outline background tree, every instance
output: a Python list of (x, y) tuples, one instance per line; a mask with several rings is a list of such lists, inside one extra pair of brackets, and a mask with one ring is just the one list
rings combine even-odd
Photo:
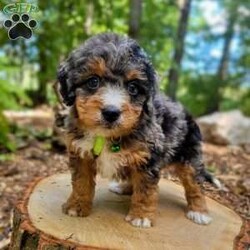
[(139, 37), (140, 25), (142, 9), (142, 0), (130, 0), (130, 9), (129, 22), (129, 26), (128, 35), (133, 38), (136, 39), (140, 38)]
[[(190, 24), (186, 39), (186, 52), (183, 59), (183, 65), (177, 93), (178, 98), (194, 115), (198, 116), (212, 112), (216, 110), (227, 110), (239, 108), (246, 114), (250, 114), (249, 91), (249, 70), (247, 70), (249, 51), (246, 47), (249, 40), (245, 37), (249, 37), (249, 24), (248, 20), (250, 16), (249, 5), (245, 0), (237, 1), (225, 0), (217, 2), (213, 1), (199, 1), (193, 0), (191, 12)], [(223, 74), (224, 80), (218, 80), (222, 75), (222, 69), (225, 69)]]
[(214, 100), (210, 105), (208, 108), (207, 112), (210, 113), (214, 112), (219, 110), (219, 107), (221, 99), (221, 87), (225, 85), (227, 80), (228, 74), (228, 69), (230, 57), (230, 48), (234, 34), (235, 25), (237, 18), (238, 6), (238, 2), (233, 2), (229, 7), (227, 25), (225, 32), (223, 36), (223, 47), (221, 57), (219, 62), (217, 71), (215, 76), (217, 84), (217, 88), (215, 93), (214, 96)]
[[(219, 1), (201, 0), (191, 0), (178, 1), (174, 0), (129, 0), (111, 1), (97, 0), (93, 1), (85, 0), (79, 2), (73, 1), (46, 0), (37, 2), (41, 12), (32, 15), (38, 22), (38, 27), (34, 30), (33, 37), (28, 40), (19, 39), (15, 40), (9, 40), (6, 30), (1, 26), (0, 41), (0, 80), (1, 84), (0, 121), (4, 124), (3, 109), (20, 109), (48, 103), (53, 105), (56, 99), (52, 90), (52, 84), (56, 78), (56, 69), (59, 62), (65, 58), (70, 51), (92, 35), (109, 31), (129, 35), (136, 38), (149, 55), (157, 71), (161, 89), (175, 99), (180, 100), (195, 117), (218, 110), (227, 110), (239, 108), (246, 114), (250, 115), (250, 74), (249, 70), (250, 62), (250, 21), (250, 2), (243, 0), (223, 0)], [(0, 10), (10, 1), (3, 0), (0, 4)], [(0, 18), (1, 24), (8, 16), (1, 14)]]
[(179, 4), (180, 6), (180, 16), (178, 24), (177, 33), (177, 34), (174, 40), (175, 42), (175, 46), (173, 58), (172, 65), (169, 71), (169, 78), (168, 87), (166, 92), (171, 98), (175, 100), (176, 98), (176, 94), (179, 76), (181, 67), (181, 63), (184, 51), (185, 45), (185, 39), (187, 31), (188, 22), (191, 5), (191, 0), (181, 0)]

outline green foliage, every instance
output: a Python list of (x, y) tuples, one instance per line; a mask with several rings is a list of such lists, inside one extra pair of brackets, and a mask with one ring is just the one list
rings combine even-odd
[(179, 100), (183, 103), (186, 108), (195, 116), (199, 116), (205, 113), (206, 113), (209, 108), (209, 106), (213, 103), (216, 90), (217, 90), (217, 81), (216, 81), (214, 76), (208, 75), (197, 76), (195, 77), (188, 74), (185, 74), (181, 80), (178, 95)]
[(8, 135), (9, 131), (9, 126), (7, 121), (3, 114), (2, 110), (0, 110), (0, 149), (3, 149), (3, 147), (11, 151), (14, 151), (15, 149), (15, 145), (10, 139)]
[[(46, 102), (52, 105), (57, 101), (52, 86), (56, 77), (56, 70), (58, 63), (64, 59), (71, 50), (83, 42), (90, 36), (102, 32), (111, 31), (124, 34), (128, 32), (130, 6), (128, 0), (113, 1), (97, 0), (93, 1), (89, 0), (75, 1), (43, 0), (45, 1), (35, 1), (41, 10), (31, 16), (38, 21), (38, 26), (34, 31), (33, 38), (28, 40), (20, 39), (9, 41), (6, 30), (2, 30), (0, 38), (0, 120), (2, 128), (0, 132), (1, 144), (8, 141), (8, 127), (7, 122), (3, 115), (3, 109), (18, 109), (24, 106), (32, 106), (32, 102), (27, 96), (26, 92), (32, 92), (32, 99), (34, 103)], [(236, 20), (234, 37), (238, 47), (237, 51), (231, 48), (228, 60), (228, 67), (226, 79), (223, 83), (219, 82), (216, 75), (220, 58), (214, 58), (207, 51), (208, 47), (212, 47), (218, 50), (222, 50), (222, 45), (227, 33), (214, 34), (209, 21), (205, 17), (205, 13), (199, 7), (203, 0), (192, 0), (192, 7), (186, 40), (184, 58), (180, 72), (180, 82), (178, 86), (178, 98), (196, 117), (208, 112), (215, 101), (217, 92), (221, 93), (220, 110), (239, 108), (246, 114), (250, 115), (250, 95), (248, 90), (250, 86), (245, 81), (249, 79), (250, 55), (250, 41), (249, 37), (250, 23), (247, 14), (249, 7), (248, 1), (242, 0), (232, 0), (210, 1), (212, 5), (216, 1), (221, 12), (225, 17), (224, 23), (228, 22), (228, 18), (233, 15), (238, 15)], [(142, 13), (139, 37), (139, 42), (145, 49), (151, 57), (160, 79), (161, 89), (166, 89), (169, 68), (172, 64), (172, 56), (176, 42), (175, 38), (180, 12), (176, 0), (159, 0), (151, 1), (147, 0), (142, 3)], [(8, 3), (8, 1), (2, 1), (0, 7)], [(205, 50), (199, 49), (205, 44)], [(238, 8), (239, 12), (234, 11)]]
[[(178, 98), (191, 113), (197, 117), (209, 113), (211, 106), (215, 100), (215, 96), (217, 89), (218, 83), (218, 79), (213, 75), (206, 75), (192, 76), (186, 72), (182, 77), (178, 93)], [(239, 83), (237, 83), (237, 76), (227, 80), (225, 87), (222, 83), (221, 93), (222, 97), (220, 104), (220, 110), (225, 111), (235, 109), (239, 109), (246, 115), (250, 116), (250, 92), (248, 88), (244, 87), (239, 87)]]
[(171, 58), (177, 25), (179, 13), (178, 9), (176, 5), (176, 1), (166, 0), (168, 1), (159, 0), (154, 1), (149, 1), (144, 5), (143, 12), (141, 27), (141, 35), (139, 41), (151, 57), (154, 65), (158, 73), (161, 78), (161, 85), (163, 89), (166, 85), (167, 79), (167, 71), (170, 67), (172, 58)]
[(31, 105), (31, 101), (27, 96), (22, 88), (9, 82), (6, 78), (6, 75), (13, 73), (17, 69), (14, 67), (10, 67), (10, 66), (7, 59), (3, 57), (0, 57), (0, 71), (4, 73), (0, 75), (0, 91), (1, 95), (0, 102), (0, 143), (1, 147), (3, 146), (9, 150), (14, 151), (16, 147), (14, 141), (10, 139), (9, 132), (10, 132), (9, 128), (9, 124), (4, 116), (3, 111), (5, 109), (16, 109), (21, 108), (22, 105), (27, 104)]
[(1, 162), (12, 161), (14, 159), (14, 155), (9, 153), (4, 153), (6, 154), (0, 154), (0, 164)]
[(242, 103), (241, 101), (240, 107), (242, 111), (245, 115), (250, 117), (250, 90), (249, 90), (243, 95), (242, 99)]
[(31, 101), (25, 93), (25, 91), (21, 88), (14, 85), (10, 83), (5, 80), (1, 80), (0, 78), (0, 91), (1, 95), (0, 104), (1, 109), (20, 109), (22, 106), (27, 105), (31, 105), (32, 102)]

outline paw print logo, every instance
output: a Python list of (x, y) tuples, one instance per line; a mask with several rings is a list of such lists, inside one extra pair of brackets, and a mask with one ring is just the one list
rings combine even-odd
[(6, 29), (8, 29), (8, 34), (9, 38), (13, 40), (18, 38), (21, 37), (28, 39), (32, 36), (32, 29), (36, 27), (37, 26), (37, 22), (33, 19), (30, 20), (30, 16), (27, 14), (23, 14), (22, 13), (21, 18), (19, 14), (13, 14), (11, 18), (12, 19), (7, 19), (3, 24)]

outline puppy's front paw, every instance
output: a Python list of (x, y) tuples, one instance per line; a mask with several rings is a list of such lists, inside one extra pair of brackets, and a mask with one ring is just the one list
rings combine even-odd
[(209, 224), (212, 220), (212, 218), (206, 213), (202, 213), (197, 211), (193, 211), (191, 210), (187, 212), (186, 217), (196, 223), (201, 225), (205, 225)]
[(144, 228), (148, 228), (152, 227), (152, 221), (148, 218), (137, 218), (130, 215), (127, 215), (125, 218), (126, 221), (130, 222), (130, 224), (136, 227)]
[(75, 217), (85, 217), (89, 215), (91, 211), (91, 207), (89, 205), (79, 204), (71, 204), (68, 202), (67, 202), (62, 205), (62, 209), (63, 213), (64, 213), (70, 216)]

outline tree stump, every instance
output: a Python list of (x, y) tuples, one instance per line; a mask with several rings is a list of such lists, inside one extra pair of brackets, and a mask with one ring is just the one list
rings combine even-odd
[(208, 207), (213, 218), (212, 224), (205, 226), (198, 225), (185, 218), (184, 212), (186, 204), (182, 187), (174, 183), (164, 179), (160, 181), (160, 196), (156, 223), (154, 227), (147, 229), (135, 228), (123, 220), (129, 208), (130, 197), (118, 195), (113, 193), (108, 190), (108, 181), (103, 179), (97, 179), (96, 193), (92, 212), (89, 217), (81, 218), (68, 216), (62, 213), (61, 206), (67, 199), (71, 191), (70, 174), (65, 174), (58, 174), (38, 180), (30, 185), (25, 194), (22, 201), (17, 205), (14, 212), (13, 225), (13, 231), (10, 249), (15, 250), (25, 249), (31, 250), (42, 249), (44, 250), (87, 249), (170, 249), (200, 250), (209, 249), (227, 250), (235, 248), (242, 249), (240, 240), (242, 237), (242, 221), (240, 217), (229, 209), (211, 199), (207, 198)]

